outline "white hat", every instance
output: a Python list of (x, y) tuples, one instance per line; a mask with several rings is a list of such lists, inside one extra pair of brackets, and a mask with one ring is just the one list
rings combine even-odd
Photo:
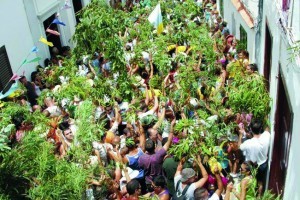
[[(137, 170), (132, 170), (131, 168), (127, 167), (127, 169), (130, 179), (134, 179), (135, 178), (139, 175), (139, 171)], [(127, 183), (125, 176), (125, 174), (123, 170), (122, 171), (122, 176), (123, 176), (120, 180), (120, 188), (122, 192), (123, 187), (125, 187)]]
[[(139, 172), (138, 170), (133, 170), (129, 167), (127, 167), (127, 169), (130, 179), (133, 179), (138, 176)], [(122, 175), (125, 179), (125, 174), (123, 169), (122, 171)]]

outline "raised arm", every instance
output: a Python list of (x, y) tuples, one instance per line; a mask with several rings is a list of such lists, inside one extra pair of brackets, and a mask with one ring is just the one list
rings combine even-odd
[(91, 64), (89, 60), (88, 65), (92, 73), (96, 76), (96, 73), (93, 66)]
[(149, 96), (149, 92), (148, 88), (146, 84), (144, 84), (145, 90), (145, 97), (146, 95), (145, 99), (145, 103), (148, 107), (150, 99)]
[(150, 73), (149, 78), (150, 80), (153, 76), (153, 70), (154, 72), (153, 67), (152, 56), (151, 52), (149, 56), (150, 58), (149, 57), (150, 69)]
[(195, 181), (196, 188), (199, 188), (203, 186), (206, 182), (208, 178), (208, 174), (201, 161), (201, 159), (200, 155), (198, 155), (196, 160), (195, 160), (198, 165), (201, 171), (202, 177), (202, 178), (196, 182)]
[(224, 200), (230, 200), (230, 195), (233, 188), (233, 183), (231, 182), (229, 183), (228, 184), (226, 190), (226, 192)]
[(171, 128), (170, 133), (168, 137), (168, 140), (163, 147), (167, 152), (172, 142), (173, 138), (173, 127), (175, 123), (175, 119), (174, 119), (171, 124)]
[(152, 91), (153, 93), (151, 94), (156, 96), (154, 96), (154, 100), (155, 100), (153, 108), (151, 108), (151, 112), (152, 110), (154, 114), (155, 112), (158, 108), (159, 107), (158, 98), (156, 95), (155, 94), (154, 91)]
[(119, 125), (122, 121), (122, 120), (119, 110), (117, 102), (115, 105), (115, 119), (118, 123)]
[(140, 122), (139, 124), (139, 131), (140, 135), (139, 136), (140, 143), (140, 147), (144, 152), (145, 150), (146, 136), (143, 128)]
[(177, 167), (177, 168), (176, 172), (174, 176), (175, 177), (181, 174), (183, 167), (183, 163), (185, 162), (185, 158), (182, 158), (179, 163)]
[(163, 107), (162, 112), (158, 120), (154, 126), (153, 125), (153, 129), (158, 129), (161, 125), (165, 117), (165, 107), (164, 109)]
[(223, 190), (223, 185), (219, 170), (218, 171), (218, 167), (215, 167), (214, 171), (217, 182), (218, 189), (214, 192), (220, 197)]

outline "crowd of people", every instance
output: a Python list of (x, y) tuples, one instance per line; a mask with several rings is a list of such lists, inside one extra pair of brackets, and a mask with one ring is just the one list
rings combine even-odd
[[(141, 68), (134, 60), (134, 49), (138, 39), (128, 39), (128, 29), (124, 34), (120, 32), (119, 37), (125, 43), (124, 48), (127, 72), (129, 76), (135, 76), (140, 84), (135, 88), (143, 94), (141, 99), (134, 98), (130, 103), (120, 97), (113, 99), (113, 104), (95, 104), (96, 108), (94, 118), (105, 122), (106, 131), (99, 141), (91, 141), (93, 148), (88, 162), (92, 165), (98, 165), (106, 170), (102, 177), (94, 177), (88, 180), (89, 184), (86, 195), (89, 199), (93, 199), (93, 193), (107, 184), (106, 199), (125, 199), (129, 200), (153, 198), (164, 200), (177, 199), (195, 200), (240, 199), (255, 199), (263, 194), (268, 166), (268, 152), (270, 140), (270, 134), (262, 119), (257, 119), (251, 114), (240, 113), (234, 114), (232, 119), (236, 124), (236, 131), (227, 138), (219, 143), (221, 149), (214, 152), (223, 156), (225, 160), (221, 167), (217, 164), (209, 164), (208, 158), (200, 152), (192, 157), (185, 155), (181, 158), (177, 158), (168, 152), (169, 148), (177, 143), (179, 133), (174, 129), (178, 120), (192, 117), (181, 108), (180, 109), (170, 97), (165, 101), (159, 96), (166, 95), (165, 91), (154, 90), (150, 85), (151, 79), (156, 75), (160, 75), (153, 62), (153, 56), (150, 52), (142, 51), (142, 58), (145, 68)], [(59, 56), (59, 52), (54, 47), (50, 65), (47, 59), (47, 68), (40, 67), (33, 73), (31, 82), (24, 77), (18, 79), (26, 87), (26, 93), (16, 99), (21, 105), (26, 106), (33, 112), (40, 111), (51, 120), (50, 127), (45, 138), (55, 146), (55, 153), (58, 159), (67, 159), (69, 150), (79, 145), (81, 141), (76, 140), (77, 128), (76, 122), (72, 117), (69, 109), (65, 109), (62, 102), (58, 102), (54, 97), (45, 97), (42, 104), (37, 102), (39, 97), (44, 90), (58, 90), (59, 88), (47, 84), (43, 79), (47, 76), (51, 76), (52, 65), (63, 66), (70, 53), (68, 48)], [(236, 49), (238, 41), (230, 32), (226, 23), (217, 10), (216, 1), (212, 0), (198, 0), (194, 2), (204, 10), (201, 15), (189, 20), (196, 23), (206, 22), (212, 39), (219, 39), (223, 41), (222, 48), (214, 47), (222, 56), (215, 61), (219, 67), (216, 71), (218, 78), (214, 89), (218, 90), (230, 86), (236, 75), (236, 65), (240, 66), (247, 76), (258, 75), (256, 63), (250, 63), (249, 54), (246, 50)], [(76, 63), (79, 76), (88, 77), (89, 83), (93, 86), (93, 80), (100, 76), (113, 81), (116, 75), (111, 69), (111, 62), (100, 52), (95, 52), (88, 60), (85, 56)], [(162, 85), (165, 90), (176, 90), (178, 86), (177, 78), (180, 74), (180, 62), (173, 61), (169, 72), (163, 79)], [(23, 116), (14, 116), (12, 120), (16, 128), (16, 133), (10, 136), (12, 146), (21, 141), (31, 127), (24, 122)], [(167, 47), (170, 58), (181, 54), (188, 56), (191, 49), (188, 44), (175, 44)], [(139, 106), (136, 112), (137, 119), (133, 121), (126, 120), (126, 112), (132, 112), (131, 104), (135, 106), (137, 102)], [(79, 96), (75, 96), (71, 103), (74, 109), (81, 106), (83, 101)], [(206, 95), (205, 88), (199, 88), (199, 99), (209, 104), (206, 100), (210, 94)], [(192, 67), (195, 74), (202, 70), (201, 63), (204, 59), (199, 55), (199, 64)], [(187, 101), (194, 110), (198, 100)], [(189, 132), (185, 130), (181, 135), (183, 140)], [(224, 96), (221, 100), (225, 106), (228, 97)], [(62, 85), (67, 82), (66, 77), (61, 77)], [(258, 173), (253, 174), (256, 168)], [(148, 119), (149, 123), (145, 123)]]

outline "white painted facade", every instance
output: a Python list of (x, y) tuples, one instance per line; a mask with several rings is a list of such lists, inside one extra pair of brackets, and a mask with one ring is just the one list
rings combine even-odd
[[(299, 169), (300, 163), (300, 147), (299, 143), (300, 139), (300, 85), (300, 62), (290, 61), (291, 53), (288, 49), (295, 41), (300, 40), (300, 0), (290, 0), (290, 8), (287, 13), (282, 13), (282, 0), (262, 0), (263, 4), (263, 11), (261, 25), (261, 38), (260, 43), (255, 46), (256, 32), (256, 27), (251, 29), (246, 25), (244, 20), (235, 7), (232, 2), (232, 0), (224, 0), (224, 18), (228, 23), (228, 27), (239, 40), (239, 26), (242, 25), (248, 34), (248, 49), (251, 61), (258, 63), (260, 73), (262, 74), (264, 70), (264, 59), (265, 45), (266, 25), (268, 26), (272, 37), (272, 49), (267, 50), (272, 52), (270, 78), (270, 95), (272, 98), (270, 118), (271, 126), (271, 135), (272, 135), (269, 159), (269, 166), (271, 165), (272, 159), (272, 153), (276, 146), (274, 146), (275, 124), (275, 118), (277, 103), (278, 82), (279, 64), (281, 67), (281, 73), (283, 77), (286, 92), (294, 115), (291, 124), (292, 136), (290, 146), (287, 172), (285, 182), (283, 200), (300, 200), (300, 192), (299, 188), (300, 182), (300, 173)], [(259, 0), (241, 0), (250, 12), (254, 13), (255, 25), (258, 14), (258, 4)], [(284, 33), (279, 23), (279, 18), (284, 18), (288, 15), (288, 20), (283, 24), (288, 34)], [(268, 181), (273, 179), (271, 177), (267, 177)], [(259, 51), (255, 50), (259, 47)]]
[[(29, 78), (32, 71), (34, 71), (37, 63), (33, 63), (24, 65), (19, 69), (20, 65), (30, 52), (33, 46), (37, 46), (39, 50), (37, 53), (31, 53), (27, 59), (28, 60), (32, 59), (38, 56), (42, 58), (39, 62), (40, 65), (44, 66), (44, 61), (46, 58), (50, 58), (50, 54), (48, 46), (38, 41), (42, 35), (45, 39), (46, 37), (45, 29), (43, 23), (49, 17), (56, 13), (59, 13), (59, 20), (65, 23), (66, 26), (58, 26), (58, 30), (61, 35), (56, 37), (60, 37), (61, 45), (66, 46), (74, 47), (74, 44), (71, 39), (75, 31), (76, 22), (74, 10), (73, 8), (64, 10), (61, 10), (65, 2), (64, 0), (0, 0), (0, 7), (1, 26), (0, 37), (0, 47), (5, 45), (13, 73), (17, 72), (20, 76), (25, 70), (25, 75)], [(91, 1), (89, 0), (82, 0), (82, 5), (85, 6)], [(68, 2), (72, 5), (72, 0)]]
[[(224, 18), (227, 23), (228, 23), (227, 27), (229, 28), (231, 34), (235, 35), (235, 36), (239, 41), (240, 39), (240, 25), (244, 28), (247, 33), (247, 50), (249, 53), (250, 57), (250, 61), (255, 61), (255, 56), (254, 58), (255, 52), (255, 32), (254, 28), (248, 26), (246, 22), (245, 22), (243, 18), (238, 11), (234, 6), (231, 0), (224, 0)], [(252, 8), (252, 12), (256, 13), (256, 17), (257, 16), (257, 12), (258, 8), (255, 12)]]
[[(300, 97), (300, 63), (296, 63), (295, 61), (289, 61), (290, 55), (289, 47), (293, 45), (292, 40), (299, 39), (300, 35), (299, 29), (300, 25), (300, 18), (299, 16), (300, 0), (294, 0), (294, 6), (290, 8), (290, 13), (294, 12), (295, 14), (289, 16), (293, 22), (292, 27), (299, 31), (294, 33), (296, 34), (294, 38), (287, 37), (282, 31), (278, 22), (281, 14), (280, 13), (281, 8), (278, 0), (264, 0), (262, 24), (262, 36), (264, 37), (266, 30), (266, 24), (268, 24), (269, 29), (273, 38), (272, 57), (270, 83), (270, 95), (273, 100), (272, 105), (272, 109), (270, 114), (271, 130), (272, 139), (269, 158), (272, 157), (273, 148), (277, 148), (273, 144), (275, 132), (274, 130), (275, 120), (275, 116), (277, 101), (276, 102), (278, 83), (279, 63), (281, 66), (281, 70), (284, 80), (289, 101), (290, 101), (293, 113), (294, 113), (292, 125), (292, 135), (289, 154), (288, 166), (285, 183), (284, 200), (300, 200), (300, 190), (296, 188), (300, 185), (300, 170), (299, 172), (300, 161), (299, 157), (300, 151), (299, 141), (300, 141)], [(265, 51), (265, 45), (263, 39), (260, 46), (261, 52)], [(263, 63), (264, 57), (263, 52), (260, 56), (260, 63)], [(263, 71), (262, 66), (259, 71)]]

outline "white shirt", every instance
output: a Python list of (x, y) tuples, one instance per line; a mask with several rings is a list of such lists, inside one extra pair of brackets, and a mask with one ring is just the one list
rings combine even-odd
[(264, 153), (264, 149), (262, 144), (261, 143), (259, 138), (252, 137), (254, 138), (247, 140), (243, 143), (240, 146), (241, 151), (243, 151), (245, 158), (246, 161), (251, 161), (258, 164), (259, 166), (265, 162), (266, 162), (267, 158), (267, 157)]
[(61, 115), (62, 114), (60, 108), (57, 106), (51, 106), (45, 109), (46, 110), (50, 113), (50, 117), (57, 117)]
[(268, 152), (270, 144), (270, 142), (271, 134), (267, 131), (265, 131), (260, 135), (259, 140), (263, 147), (263, 153), (266, 157), (268, 156)]
[(145, 113), (139, 114), (138, 117), (139, 119), (143, 119), (141, 118), (145, 117), (149, 115), (153, 115), (154, 113), (154, 111), (152, 110), (150, 110)]
[(207, 200), (220, 200), (220, 197), (215, 193)]
[[(194, 192), (196, 188), (195, 182), (194, 184), (193, 182), (189, 187), (185, 194), (185, 199), (188, 200), (194, 200)], [(174, 177), (174, 183), (175, 189), (176, 191), (177, 182), (181, 179), (182, 175), (178, 175)], [(179, 192), (183, 192), (184, 188), (182, 188), (182, 183), (180, 183), (178, 189)]]
[(99, 143), (94, 141), (93, 143), (92, 141), (93, 148), (99, 151), (100, 157), (102, 161), (103, 161), (106, 165), (108, 161), (107, 160), (107, 151), (106, 149), (108, 148), (113, 149), (113, 146), (112, 145), (108, 143), (103, 143), (105, 144)]
[(115, 133), (115, 135), (118, 129), (119, 123), (116, 121), (115, 120), (112, 126), (109, 130), (111, 132)]

